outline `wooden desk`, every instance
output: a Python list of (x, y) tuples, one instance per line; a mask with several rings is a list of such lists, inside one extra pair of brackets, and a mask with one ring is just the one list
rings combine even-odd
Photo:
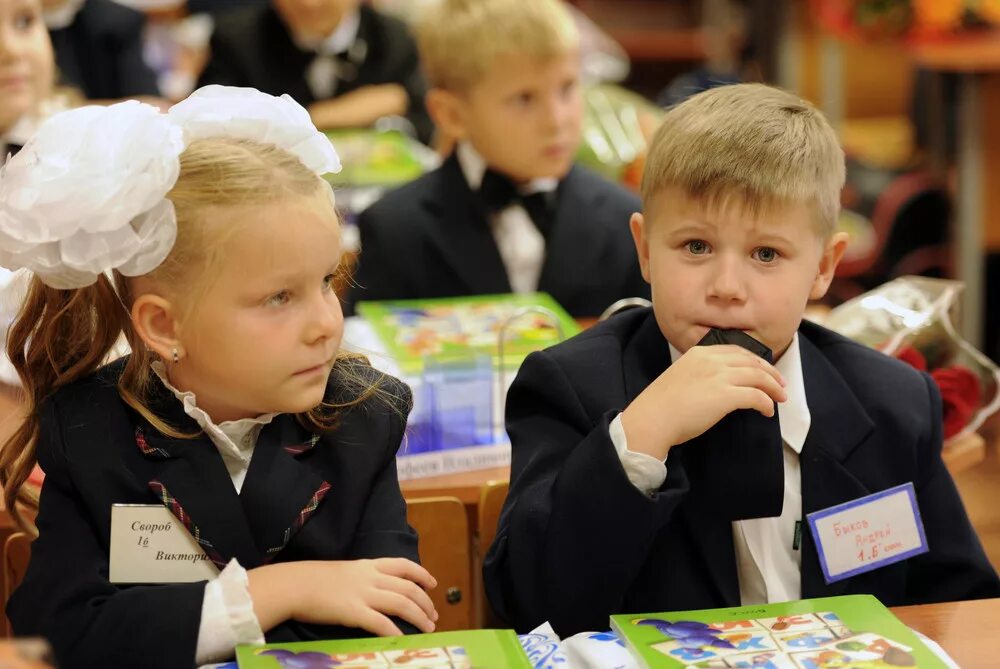
[[(400, 485), (404, 496), (412, 498), (440, 496), (452, 496), (460, 498), (464, 504), (474, 506), (478, 504), (482, 488), (489, 482), (509, 480), (509, 467), (492, 468), (447, 475), (402, 481)], [(943, 452), (943, 459), (952, 475), (976, 465), (983, 461), (986, 452), (985, 441), (981, 435), (973, 433), (949, 441)]]
[(893, 613), (910, 627), (921, 632), (938, 643), (962, 669), (983, 669), (996, 667), (998, 663), (995, 635), (1000, 628), (1000, 599), (957, 602), (892, 608)]

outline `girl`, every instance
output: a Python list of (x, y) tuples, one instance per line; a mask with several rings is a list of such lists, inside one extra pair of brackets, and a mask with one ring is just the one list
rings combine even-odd
[[(49, 638), (61, 667), (125, 666), (182, 667), (231, 657), (236, 644), (353, 636), (399, 634), (404, 623), (432, 632), (437, 615), (425, 590), (436, 581), (417, 563), (416, 535), (407, 524), (394, 462), (411, 402), (407, 386), (373, 371), (364, 360), (338, 352), (344, 320), (332, 286), (340, 254), (338, 221), (329, 187), (319, 174), (340, 169), (336, 154), (296, 102), (253, 91), (215, 86), (203, 89), (165, 114), (138, 102), (74, 110), (50, 118), (0, 176), (0, 265), (29, 268), (36, 276), (8, 339), (8, 354), (19, 372), (30, 406), (29, 418), (0, 453), (0, 475), (10, 513), (36, 460), (46, 473), (37, 519), (38, 535), (26, 577), (7, 605), (14, 632)], [(133, 353), (107, 366), (101, 366), (123, 332)], [(194, 538), (187, 550), (171, 542), (182, 524)]]

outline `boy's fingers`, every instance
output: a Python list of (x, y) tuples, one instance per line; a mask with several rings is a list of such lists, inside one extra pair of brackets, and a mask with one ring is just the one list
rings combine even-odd
[(779, 403), (787, 400), (787, 393), (774, 377), (768, 374), (763, 369), (737, 368), (731, 371), (729, 379), (732, 384), (736, 386), (756, 388), (768, 395), (769, 399)]

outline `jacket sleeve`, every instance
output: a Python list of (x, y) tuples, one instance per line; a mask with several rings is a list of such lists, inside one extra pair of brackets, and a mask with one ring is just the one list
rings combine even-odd
[(348, 301), (345, 311), (353, 314), (359, 301), (368, 300), (405, 299), (416, 297), (412, 281), (407, 276), (407, 269), (412, 263), (412, 248), (408, 250), (406, 240), (412, 236), (404, 229), (409, 221), (400, 220), (396, 213), (394, 197), (392, 202), (384, 199), (368, 208), (359, 215), (358, 220), (361, 247)]
[(926, 433), (926, 441), (920, 444), (918, 453), (919, 471), (924, 475), (915, 483), (917, 498), (929, 552), (911, 559), (908, 568), (906, 600), (911, 604), (1000, 597), (1000, 580), (985, 553), (967, 515), (954, 483), (941, 457), (943, 443), (942, 430), (942, 404), (939, 392), (933, 380), (924, 373), (928, 396), (928, 413), (930, 425)]
[(399, 484), (395, 459), (402, 439), (407, 417), (412, 404), (409, 388), (401, 383), (390, 386), (395, 397), (390, 406), (384, 409), (389, 427), (383, 466), (374, 482), (360, 522), (356, 532), (352, 552), (355, 559), (386, 557), (403, 557), (418, 563), (417, 534), (407, 523), (407, 509)]
[(511, 488), (499, 521), (496, 538), (484, 563), (484, 582), (488, 598), (495, 612), (520, 631), (526, 631), (548, 620), (560, 636), (607, 627), (609, 614), (618, 612), (627, 591), (643, 566), (654, 536), (670, 519), (689, 486), (682, 464), (675, 458), (667, 459), (668, 478), (658, 491), (646, 496), (629, 481), (609, 435), (609, 423), (622, 407), (616, 407), (598, 416), (589, 416), (568, 376), (547, 352), (528, 356), (507, 396), (507, 427), (512, 445)]
[(205, 583), (118, 587), (108, 581), (109, 555), (90, 518), (84, 512), (86, 505), (74, 487), (71, 464), (65, 452), (57, 406), (51, 401), (42, 406), (37, 451), (40, 464), (46, 475), (41, 495), (37, 525), (40, 534), (32, 546), (31, 559), (24, 580), (9, 600), (7, 613), (16, 635), (41, 635), (51, 642), (60, 667), (133, 666), (172, 668), (193, 666)]

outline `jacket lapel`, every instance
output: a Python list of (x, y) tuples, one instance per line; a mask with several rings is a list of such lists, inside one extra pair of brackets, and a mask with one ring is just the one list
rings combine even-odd
[(800, 456), (804, 535), (802, 545), (802, 598), (833, 596), (843, 594), (850, 580), (826, 584), (822, 574), (815, 542), (805, 520), (807, 514), (872, 493), (846, 464), (853, 450), (866, 439), (874, 428), (873, 422), (845, 381), (823, 354), (800, 330), (800, 346), (807, 401), (811, 416), (810, 429)]
[(294, 416), (285, 414), (278, 417), (261, 431), (240, 497), (243, 509), (264, 562), (270, 561), (281, 551), (321, 504), (331, 486), (315, 469), (306, 465), (303, 460), (313, 456), (312, 451), (319, 440), (298, 424)]
[(142, 416), (136, 420), (135, 447), (142, 457), (133, 460), (133, 472), (188, 530), (203, 548), (210, 559), (222, 568), (233, 557), (249, 569), (261, 563), (261, 556), (255, 544), (232, 480), (216, 447), (201, 431), (196, 422), (184, 413), (181, 403), (160, 386), (155, 391), (150, 407), (156, 415), (183, 434), (198, 435), (190, 439), (170, 437), (161, 433)]
[[(695, 476), (697, 470), (685, 467), (691, 483), (691, 491), (679, 509), (681, 520), (687, 527), (687, 534), (710, 574), (710, 579), (720, 600), (728, 606), (739, 606), (740, 600), (731, 522), (727, 519), (707, 512), (711, 505), (698, 497), (708, 493)], [(638, 326), (623, 353), (625, 376), (626, 397), (623, 406), (628, 404), (666, 369), (671, 363), (668, 344), (661, 332), (651, 309), (633, 309), (617, 318), (635, 318)], [(667, 461), (667, 468), (685, 466), (683, 449), (673, 449)]]
[(470, 188), (462, 172), (454, 152), (436, 173), (437, 179), (425, 195), (423, 206), (431, 212), (430, 241), (439, 251), (438, 260), (452, 269), (460, 280), (454, 287), (455, 294), (490, 294), (511, 292), (507, 274), (489, 226), (486, 212)]
[[(573, 166), (569, 173), (561, 180), (556, 196), (556, 214), (552, 229), (546, 241), (546, 255), (539, 281), (539, 289), (557, 295), (578, 293), (580, 289), (579, 267), (599, 267), (603, 264), (601, 260), (607, 246), (608, 226), (602, 225), (581, 226), (580, 221), (598, 217), (601, 200), (591, 191), (584, 188), (581, 182), (581, 167)], [(622, 225), (627, 227), (629, 221), (621, 221)], [(620, 281), (620, 277), (615, 277), (615, 281)]]

